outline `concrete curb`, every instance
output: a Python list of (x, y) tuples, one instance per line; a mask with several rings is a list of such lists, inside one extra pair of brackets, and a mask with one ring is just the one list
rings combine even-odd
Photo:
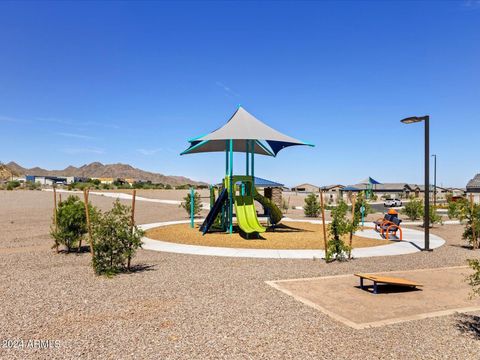
[[(303, 259), (324, 258), (325, 254), (324, 250), (289, 250), (267, 249), (254, 249), (236, 248), (214, 247), (182, 244), (150, 239), (144, 236), (143, 241), (143, 249), (157, 251), (196, 255), (222, 256), (231, 257), (258, 258), (281, 259)], [(424, 234), (422, 231), (411, 229), (404, 229), (403, 234), (404, 240), (385, 245), (363, 248), (352, 249), (352, 255), (354, 258), (401, 255), (419, 252), (423, 248)], [(190, 223), (188, 220), (162, 222), (139, 225), (139, 227), (145, 230), (157, 227), (178, 224)], [(357, 235), (373, 239), (381, 240), (380, 235), (372, 229), (366, 229), (363, 231), (356, 231)], [(430, 234), (430, 246), (432, 250), (445, 244), (445, 240), (438, 236)], [(319, 220), (297, 220), (283, 219), (287, 221), (307, 222), (317, 224), (322, 222)], [(374, 223), (365, 223), (366, 226), (373, 227)], [(201, 219), (195, 222), (201, 222)]]

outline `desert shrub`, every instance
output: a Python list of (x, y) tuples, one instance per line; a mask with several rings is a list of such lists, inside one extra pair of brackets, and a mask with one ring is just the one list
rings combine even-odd
[(456, 201), (451, 201), (451, 195), (448, 199), (448, 217), (451, 219), (458, 219), (462, 218), (463, 211), (463, 207), (468, 206), (468, 201), (465, 199), (460, 199)]
[(350, 249), (348, 245), (346, 245), (342, 239), (343, 236), (354, 230), (351, 223), (347, 219), (346, 215), (348, 210), (348, 205), (344, 201), (340, 201), (336, 207), (332, 209), (331, 213), (332, 221), (329, 226), (328, 231), (330, 238), (327, 244), (326, 255), (326, 260), (328, 261), (337, 260), (342, 261), (346, 260)]
[(279, 207), (268, 198), (260, 194), (255, 190), (255, 192), (254, 199), (260, 203), (264, 208), (268, 210), (269, 215), (270, 219), (270, 222), (274, 225), (280, 222), (283, 216), (282, 212)]
[(13, 180), (7, 182), (7, 187), (6, 185), (7, 190), (13, 190), (19, 187), (20, 187), (21, 183), (19, 181)]
[(412, 220), (413, 221), (420, 219), (423, 214), (423, 205), (420, 199), (414, 199), (405, 204), (405, 208), (403, 211), (404, 214), (408, 216), (408, 218)]
[(304, 212), (305, 216), (310, 217), (318, 217), (320, 212), (321, 207), (316, 194), (310, 193), (305, 199)]
[[(437, 207), (431, 206), (429, 208), (429, 217), (430, 225), (433, 226), (433, 225), (438, 223), (442, 223), (442, 217), (437, 212)], [(422, 210), (422, 217), (424, 212)]]
[(179, 190), (185, 190), (191, 188), (192, 186), (187, 184), (183, 184), (183, 185), (176, 186), (176, 189)]
[(143, 230), (131, 225), (131, 208), (121, 204), (117, 198), (112, 209), (104, 213), (99, 213), (92, 225), (92, 229), (94, 256), (92, 262), (95, 273), (109, 275), (113, 275), (125, 270), (130, 270), (130, 263), (137, 250), (141, 247), (141, 239), (144, 234)]
[(30, 181), (28, 181), (25, 183), (25, 187), (29, 190), (37, 190), (41, 188), (41, 185), (39, 183)]
[(171, 190), (172, 188), (172, 186), (170, 184), (166, 184), (164, 188), (167, 190)]
[[(203, 206), (201, 201), (201, 197), (199, 193), (195, 191), (194, 194), (194, 216), (198, 216), (203, 208)], [(190, 192), (183, 198), (183, 202), (179, 206), (185, 209), (185, 210), (188, 214), (190, 217), (191, 211), (191, 194)]]
[(288, 201), (284, 198), (282, 197), (281, 209), (284, 214), (288, 214), (287, 213), (290, 207), (290, 198), (289, 196)]
[[(69, 196), (66, 200), (59, 203), (57, 209), (56, 215), (57, 219), (57, 226), (52, 225), (51, 234), (55, 242), (54, 247), (60, 245), (64, 245), (68, 252), (79, 245), (80, 241), (87, 232), (86, 217), (84, 203), (76, 196)], [(95, 211), (92, 207), (91, 212)]]
[(467, 281), (472, 288), (473, 294), (474, 295), (480, 295), (480, 260), (478, 259), (468, 259), (468, 264), (474, 271), (472, 274), (467, 277)]
[(467, 202), (463, 202), (463, 206), (460, 207), (459, 214), (459, 220), (465, 221), (465, 225), (464, 230), (462, 237), (465, 240), (475, 249), (479, 248), (480, 225), (480, 205), (476, 204), (472, 205)]

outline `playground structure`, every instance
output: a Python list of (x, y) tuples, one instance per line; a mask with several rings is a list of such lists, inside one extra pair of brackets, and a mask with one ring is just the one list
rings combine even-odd
[(381, 184), (381, 183), (374, 179), (370, 177), (368, 177), (360, 182), (360, 184), (366, 185), (365, 196), (366, 199), (368, 200), (372, 198), (373, 194), (373, 190), (377, 184)]
[[(204, 222), (200, 227), (200, 231), (205, 235), (220, 216), (220, 228), (233, 234), (234, 208), (238, 227), (246, 234), (257, 234), (267, 231), (260, 223), (256, 211), (254, 201), (255, 197), (260, 198), (255, 188), (255, 154), (275, 157), (279, 151), (287, 147), (298, 145), (314, 146), (312, 144), (306, 143), (281, 133), (268, 126), (239, 106), (235, 112), (225, 125), (207, 135), (189, 139), (190, 145), (181, 155), (205, 152), (225, 152), (225, 176), (222, 182), (223, 186), (219, 196), (213, 204)], [(233, 152), (244, 152), (246, 160), (246, 174), (241, 176), (233, 174)]]

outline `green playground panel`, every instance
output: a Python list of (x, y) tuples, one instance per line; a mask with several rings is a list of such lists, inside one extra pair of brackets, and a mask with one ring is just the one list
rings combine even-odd
[[(243, 231), (247, 234), (256, 233), (262, 233), (266, 231), (266, 228), (261, 225), (258, 219), (255, 207), (253, 195), (254, 191), (253, 178), (252, 176), (232, 176), (232, 182), (234, 189), (235, 196), (233, 196), (236, 215), (238, 225), (242, 231)], [(226, 176), (224, 180), (224, 184), (228, 191), (231, 191), (230, 186), (229, 176)], [(244, 186), (236, 186), (240, 182)]]

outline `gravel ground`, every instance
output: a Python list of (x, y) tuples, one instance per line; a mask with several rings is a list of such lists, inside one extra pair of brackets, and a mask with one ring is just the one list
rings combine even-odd
[[(48, 359), (194, 359), (217, 358), (240, 359), (251, 358), (276, 359), (479, 359), (480, 345), (472, 328), (478, 328), (479, 320), (471, 315), (448, 316), (402, 323), (373, 329), (355, 330), (336, 322), (320, 312), (304, 305), (265, 284), (266, 280), (309, 277), (357, 272), (383, 271), (464, 265), (466, 259), (479, 255), (463, 247), (460, 225), (452, 225), (435, 228), (432, 232), (447, 239), (447, 244), (434, 252), (381, 258), (359, 259), (346, 263), (325, 264), (320, 261), (305, 260), (222, 258), (140, 251), (134, 262), (140, 265), (137, 272), (111, 278), (95, 277), (89, 264), (89, 254), (58, 255), (48, 249), (52, 242), (48, 235), (52, 210), (52, 195), (44, 192), (0, 191), (0, 248), (23, 248), (22, 250), (0, 253), (0, 279), (3, 286), (0, 292), (0, 359)], [(137, 220), (141, 223), (185, 218), (185, 212), (175, 206), (137, 202)], [(5, 349), (7, 340), (29, 339), (58, 340), (58, 347), (47, 349)], [(111, 205), (111, 199), (91, 196), (92, 203), (104, 209)]]

